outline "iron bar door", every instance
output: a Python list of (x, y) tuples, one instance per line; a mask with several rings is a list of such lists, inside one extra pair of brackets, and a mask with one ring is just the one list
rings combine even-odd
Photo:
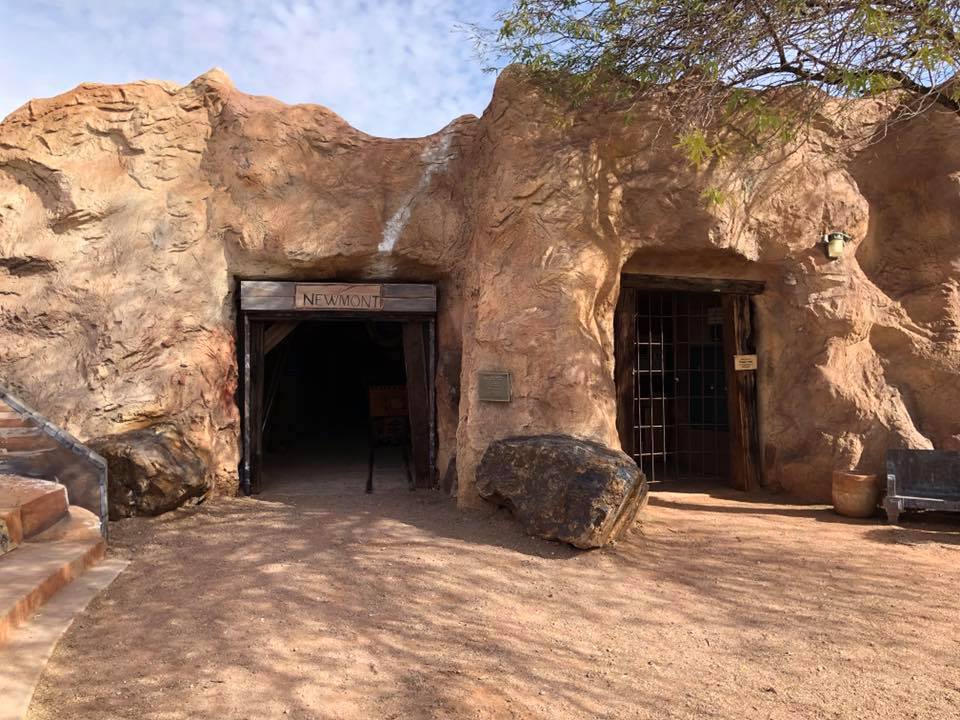
[(631, 455), (651, 482), (697, 479), (727, 479), (730, 474), (730, 441), (724, 339), (724, 311), (719, 294), (643, 289), (624, 287), (616, 315), (615, 350), (617, 355), (618, 429), (624, 451)]

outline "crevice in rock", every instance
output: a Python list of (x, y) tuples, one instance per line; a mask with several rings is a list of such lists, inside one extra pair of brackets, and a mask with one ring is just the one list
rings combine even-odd
[(145, 150), (133, 146), (120, 129), (102, 130), (98, 129), (87, 123), (86, 127), (89, 132), (95, 136), (109, 139), (116, 145), (121, 155), (128, 156), (141, 155), (145, 154)]
[(938, 438), (951, 430), (944, 425), (944, 420), (952, 417), (947, 407), (960, 401), (960, 397), (951, 387), (952, 371), (943, 372), (924, 357), (925, 341), (900, 327), (875, 325), (871, 328), (868, 340), (881, 363), (884, 380), (887, 386), (898, 394), (910, 428), (935, 446)]
[(96, 222), (102, 219), (101, 215), (85, 210), (77, 210), (60, 218), (51, 225), (53, 232), (57, 234), (62, 234), (66, 232), (91, 223)]
[(18, 277), (38, 275), (56, 271), (56, 264), (48, 259), (31, 256), (13, 256), (15, 257), (0, 258), (0, 266), (10, 274)]
[(55, 214), (74, 212), (75, 208), (70, 198), (67, 183), (59, 170), (44, 165), (31, 159), (22, 158), (0, 161), (0, 171), (6, 172), (17, 182), (31, 190), (40, 200), (45, 209)]
[[(918, 122), (896, 127), (884, 138), (859, 155), (849, 170), (870, 206), (869, 228), (856, 248), (856, 259), (867, 278), (886, 295), (902, 305), (913, 321), (939, 333), (950, 330), (943, 322), (948, 313), (947, 286), (954, 275), (955, 241), (958, 226), (956, 211), (957, 184), (954, 179), (960, 171), (960, 154), (951, 140), (958, 127), (957, 119), (936, 114)], [(932, 153), (924, 149), (932, 146), (931, 138), (942, 137), (941, 152)]]

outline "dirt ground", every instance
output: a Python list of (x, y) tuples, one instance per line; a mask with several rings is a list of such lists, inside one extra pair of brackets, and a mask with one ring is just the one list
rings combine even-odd
[(960, 718), (960, 521), (914, 521), (899, 530), (874, 521), (844, 521), (826, 509), (785, 504), (776, 497), (748, 501), (736, 493), (655, 493), (641, 523), (627, 540), (609, 550), (582, 552), (525, 536), (503, 511), (465, 515), (437, 494), (386, 487), (368, 497), (356, 483), (317, 494), (268, 492), (258, 498), (221, 500), (151, 520), (135, 519), (112, 525), (113, 552), (133, 558), (130, 567), (81, 616), (56, 650), (33, 700), (29, 719), (104, 718), (255, 720), (266, 718), (411, 719), (720, 718)]

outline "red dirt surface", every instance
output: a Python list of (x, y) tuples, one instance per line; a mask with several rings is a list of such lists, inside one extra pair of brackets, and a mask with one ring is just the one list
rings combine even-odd
[(34, 698), (30, 720), (125, 718), (249, 720), (266, 718), (554, 720), (560, 718), (812, 718), (960, 718), (960, 520), (913, 522), (907, 529), (841, 519), (825, 508), (790, 505), (775, 497), (749, 501), (735, 493), (654, 493), (641, 525), (615, 548), (585, 553), (525, 536), (503, 511), (463, 515), (438, 495), (389, 489), (365, 497), (357, 486), (319, 495), (279, 495), (218, 501), (151, 520), (136, 519), (113, 524), (113, 551), (133, 558), (129, 568), (79, 618), (55, 652)]

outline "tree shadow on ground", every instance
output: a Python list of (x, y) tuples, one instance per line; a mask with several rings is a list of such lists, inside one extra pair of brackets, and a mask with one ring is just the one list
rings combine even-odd
[[(839, 515), (832, 507), (804, 505), (770, 494), (750, 494), (733, 491), (710, 492), (706, 501), (684, 493), (670, 493), (666, 495), (651, 494), (648, 503), (654, 506), (673, 509), (734, 515), (762, 516), (766, 515), (813, 519), (818, 522), (869, 527), (876, 529), (863, 537), (883, 543), (928, 542), (946, 544), (960, 544), (960, 514), (952, 513), (917, 512), (901, 514), (898, 526), (888, 525), (884, 513), (878, 509), (875, 515), (869, 518), (852, 518)], [(714, 502), (715, 499), (734, 500), (735, 504)]]
[(889, 526), (868, 532), (867, 537), (878, 542), (889, 544), (915, 545), (928, 543), (960, 546), (960, 513), (914, 511), (901, 513), (896, 526)]
[[(956, 577), (920, 548), (864, 543), (861, 526), (813, 524), (808, 516), (718, 513), (709, 508), (656, 502), (631, 538), (611, 549), (585, 553), (527, 537), (504, 513), (462, 514), (449, 502), (430, 494), (387, 491), (380, 494), (221, 500), (152, 520), (118, 523), (113, 532), (116, 551), (131, 555), (131, 565), (69, 632), (44, 675), (31, 712), (31, 720), (125, 718), (489, 718), (741, 718), (750, 706), (762, 717), (870, 717), (893, 713), (919, 693), (942, 718), (952, 711), (943, 687), (956, 679), (935, 660), (955, 654)], [(889, 675), (920, 675), (909, 687), (889, 687)], [(903, 635), (904, 618), (913, 617), (910, 634)]]

